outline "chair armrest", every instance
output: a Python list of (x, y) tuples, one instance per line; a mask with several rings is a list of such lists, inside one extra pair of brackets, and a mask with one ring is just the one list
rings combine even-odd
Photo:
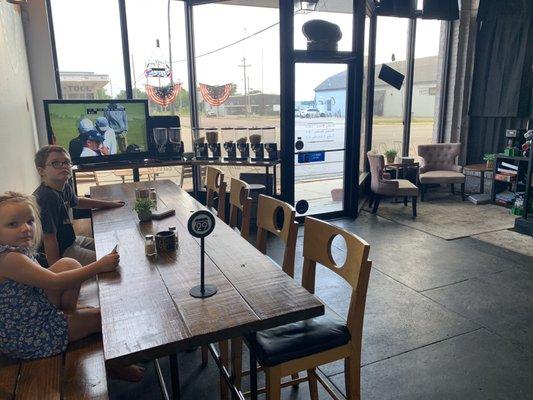
[(386, 172), (385, 171), (382, 175), (382, 179), (385, 180), (390, 180), (391, 178), (391, 174)]
[(459, 165), (453, 165), (453, 170), (456, 172), (462, 173), (463, 171), (463, 167)]
[(399, 186), (399, 182), (394, 180), (386, 180), (382, 179), (379, 183), (379, 187), (377, 191), (378, 194), (388, 196), (393, 196), (397, 193)]
[(426, 167), (428, 166), (420, 166), (419, 170), (419, 174), (422, 174), (427, 172), (430, 170)]

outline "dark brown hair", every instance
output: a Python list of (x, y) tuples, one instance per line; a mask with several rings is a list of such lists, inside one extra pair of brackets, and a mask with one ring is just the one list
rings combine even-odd
[(46, 145), (39, 149), (35, 155), (34, 161), (36, 168), (45, 168), (49, 155), (54, 152), (64, 153), (65, 155), (70, 156), (66, 149), (60, 146), (56, 145)]

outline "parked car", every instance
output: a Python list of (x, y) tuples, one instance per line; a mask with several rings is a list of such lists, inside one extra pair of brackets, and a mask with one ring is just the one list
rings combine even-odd
[(310, 108), (304, 111), (302, 116), (306, 118), (316, 118), (320, 116), (320, 111), (316, 108)]

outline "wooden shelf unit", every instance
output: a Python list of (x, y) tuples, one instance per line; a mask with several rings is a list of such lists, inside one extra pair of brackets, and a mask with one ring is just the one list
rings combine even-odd
[[(494, 162), (492, 187), (491, 192), (491, 199), (496, 205), (496, 189), (498, 185), (507, 184), (507, 189), (515, 193), (525, 191), (527, 196), (528, 189), (527, 184), (528, 186), (531, 178), (526, 175), (531, 173), (531, 163), (530, 161), (531, 157), (509, 156), (502, 154), (496, 154)], [(518, 166), (516, 181), (514, 182), (508, 182), (497, 180), (496, 176), (498, 173), (498, 169), (501, 165), (502, 161)], [(526, 184), (522, 183), (525, 176)], [(521, 186), (525, 187), (521, 191)], [(496, 183), (501, 181), (501, 184)]]

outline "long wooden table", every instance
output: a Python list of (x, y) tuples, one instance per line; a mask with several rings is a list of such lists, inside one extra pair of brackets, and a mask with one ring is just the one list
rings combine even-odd
[[(204, 299), (193, 298), (189, 294), (190, 288), (200, 283), (200, 240), (192, 237), (187, 231), (187, 221), (192, 212), (205, 208), (170, 180), (153, 182), (141, 182), (91, 187), (91, 197), (102, 199), (121, 199), (127, 203), (121, 208), (93, 211), (92, 216), (94, 236), (98, 258), (109, 252), (118, 243), (121, 260), (117, 272), (100, 274), (98, 281), (101, 312), (104, 354), (106, 362), (128, 364), (173, 354), (181, 350), (239, 336), (256, 331), (318, 316), (324, 313), (323, 304), (289, 277), (276, 265), (222, 221), (217, 218), (214, 232), (205, 239), (206, 254), (205, 277), (207, 283), (217, 285), (218, 291), (214, 296)], [(177, 215), (158, 221), (139, 223), (133, 208), (135, 187), (155, 187), (158, 195), (158, 208), (166, 207), (175, 209)], [(176, 252), (151, 258), (144, 255), (144, 236), (166, 229), (176, 225), (179, 238), (179, 247)]]

